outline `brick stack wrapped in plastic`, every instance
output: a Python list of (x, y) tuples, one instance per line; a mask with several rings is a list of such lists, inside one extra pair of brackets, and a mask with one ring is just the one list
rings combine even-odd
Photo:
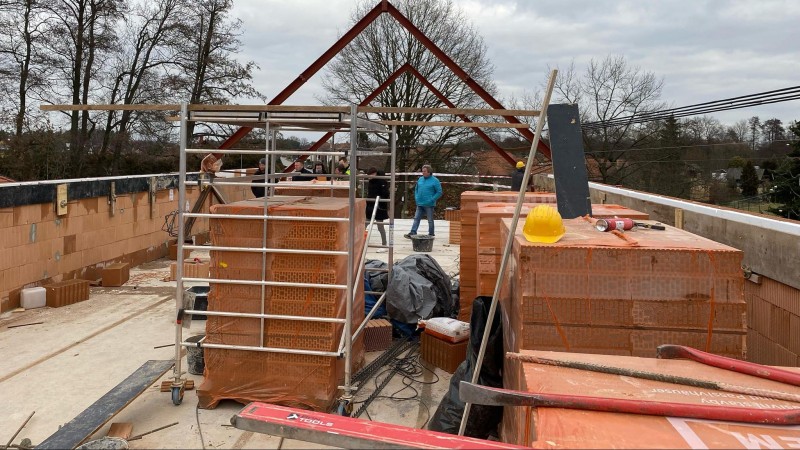
[[(334, 402), (344, 374), (344, 358), (257, 351), (205, 348), (205, 379), (197, 391), (201, 408), (213, 408), (220, 400), (231, 399), (241, 402), (259, 401), (322, 410), (328, 409)], [(349, 268), (356, 276), (358, 259), (364, 244), (365, 201), (357, 200), (355, 210), (351, 212), (348, 200), (339, 198), (277, 196), (268, 199), (268, 217), (291, 216), (297, 220), (267, 220), (264, 243), (264, 221), (259, 219), (213, 218), (210, 222), (210, 233), (213, 246), (267, 248), (347, 251), (349, 222), (304, 221), (302, 217), (341, 217), (355, 221), (354, 267)], [(262, 286), (218, 283), (210, 283), (208, 311), (270, 314), (345, 318), (346, 290), (319, 287), (264, 286), (262, 306)], [(267, 254), (232, 251), (211, 251), (211, 279), (261, 280), (324, 285), (347, 285), (347, 256), (339, 255)], [(344, 325), (320, 322), (263, 319), (263, 340), (261, 336), (262, 319), (208, 316), (205, 343), (245, 346), (328, 351), (337, 351)], [(260, 199), (212, 206), (211, 212), (215, 214), (264, 215), (264, 202)], [(364, 319), (364, 293), (362, 284), (356, 288), (352, 333)], [(363, 362), (363, 337), (353, 342), (353, 371)]]

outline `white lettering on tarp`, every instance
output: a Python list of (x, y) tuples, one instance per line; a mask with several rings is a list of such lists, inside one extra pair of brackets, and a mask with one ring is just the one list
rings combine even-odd
[(796, 449), (800, 449), (800, 437), (781, 436), (778, 438), (785, 442), (788, 448)]
[(783, 447), (771, 436), (762, 434), (760, 437), (753, 434), (748, 433), (746, 437), (740, 433), (736, 432), (729, 433), (742, 444), (746, 449), (759, 449), (763, 448), (768, 449), (782, 449)]
[(755, 402), (724, 400), (711, 399), (701, 398), (701, 403), (705, 404), (721, 406), (730, 406), (747, 408), (766, 409), (774, 409), (791, 410), (795, 409), (795, 405), (778, 405), (765, 403)]
[(655, 388), (650, 390), (652, 393), (669, 394), (700, 397), (717, 397), (732, 398), (744, 400), (748, 398), (745, 395), (722, 392), (711, 392), (687, 390)]

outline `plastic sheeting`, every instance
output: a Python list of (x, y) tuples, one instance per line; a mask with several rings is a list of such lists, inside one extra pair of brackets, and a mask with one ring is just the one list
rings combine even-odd
[(390, 317), (399, 322), (409, 324), (416, 324), (419, 319), (428, 319), (432, 317), (456, 317), (458, 313), (457, 305), (452, 298), (450, 278), (436, 261), (429, 255), (418, 254), (410, 256), (394, 264), (387, 290), (387, 308)]

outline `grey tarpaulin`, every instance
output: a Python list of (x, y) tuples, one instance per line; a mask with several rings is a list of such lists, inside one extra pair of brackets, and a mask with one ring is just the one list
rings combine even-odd
[(366, 274), (369, 278), (370, 287), (376, 292), (385, 292), (388, 279), (388, 273), (375, 271), (368, 269), (387, 269), (388, 267), (387, 263), (379, 260), (368, 259), (365, 264), (365, 268), (367, 269)]
[(416, 324), (419, 319), (427, 319), (433, 317), (451, 317), (455, 318), (458, 312), (451, 293), (451, 282), (449, 277), (436, 261), (431, 256), (424, 254), (414, 254), (394, 264), (386, 293), (387, 308), (390, 317), (400, 322), (411, 324)]

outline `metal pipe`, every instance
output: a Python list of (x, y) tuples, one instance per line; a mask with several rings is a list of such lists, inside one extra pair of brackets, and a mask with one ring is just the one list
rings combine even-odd
[[(496, 283), (479, 351), (473, 371), (471, 382), (477, 384), (485, 354), (486, 347), (491, 330), (497, 306), (500, 291), (503, 281), (503, 275), (506, 269), (508, 259), (516, 233), (519, 216), (526, 191), (520, 188), (508, 238), (506, 242)], [(537, 122), (536, 131), (530, 148), (528, 160), (523, 178), (522, 186), (528, 186), (528, 182), (544, 124), (550, 99), (558, 70), (552, 70), (540, 113)], [(466, 402), (458, 434), (463, 437), (469, 415), (471, 404)]]
[(322, 288), (343, 290), (347, 289), (347, 285), (329, 284), (314, 284), (306, 283), (284, 282), (249, 280), (225, 279), (197, 278), (185, 278), (185, 281), (204, 283), (229, 284), (243, 285), (262, 286), (283, 286), (290, 287), (313, 288)]
[[(355, 225), (356, 220), (354, 219), (349, 222), (348, 243), (347, 274), (346, 321), (343, 332), (345, 336), (344, 396), (348, 401), (351, 394), (352, 388), (351, 384), (352, 368), (352, 333), (353, 305), (355, 298), (355, 290), (353, 269), (354, 267)], [(356, 153), (357, 149), (357, 129), (351, 122), (350, 133), (350, 176), (349, 209), (351, 213), (355, 211), (355, 195), (357, 186), (356, 184), (357, 164), (358, 158)], [(355, 104), (350, 104), (351, 116), (355, 116), (357, 111)]]
[[(286, 216), (270, 216), (268, 220), (289, 221), (316, 222), (345, 222), (350, 220), (346, 218), (324, 217), (308, 217)], [(186, 213), (184, 217), (211, 218), (242, 219), (259, 220), (265, 219), (265, 216), (261, 215), (247, 215), (225, 214), (195, 213)]]
[(281, 315), (261, 313), (240, 313), (234, 312), (212, 311), (189, 310), (185, 310), (185, 313), (199, 314), (213, 316), (265, 319), (294, 320), (312, 322), (335, 323), (344, 323), (345, 319), (308, 316), (299, 316)]
[[(188, 116), (188, 106), (186, 102), (182, 102), (180, 114), (181, 118), (180, 124), (179, 151), (179, 169), (178, 230), (177, 255), (183, 255), (183, 245), (185, 238), (185, 225), (183, 215), (185, 212), (184, 204), (186, 200), (186, 157), (187, 137), (188, 129), (186, 120)], [(175, 342), (182, 342), (182, 334), (181, 311), (183, 308), (183, 297), (184, 293), (183, 276), (183, 264), (176, 264), (176, 271)], [(176, 384), (180, 382), (181, 376), (181, 354), (179, 346), (176, 344), (174, 356), (175, 360), (173, 372), (173, 383)]]
[(396, 182), (395, 178), (396, 152), (396, 147), (397, 139), (396, 132), (397, 126), (391, 126), (390, 143), (390, 170), (391, 176), (390, 180), (389, 215), (388, 246), (388, 279), (391, 279), (391, 273), (393, 265), (394, 249), (394, 229), (395, 207), (395, 196)]
[[(317, 356), (338, 357), (339, 353), (333, 352), (297, 349), (292, 349), (268, 347), (261, 347), (237, 345), (215, 344), (203, 344), (201, 347), (206, 348), (240, 350), (266, 352), (288, 354), (312, 355)], [(196, 346), (196, 343), (189, 343), (185, 346)], [(180, 346), (175, 346), (179, 349), (180, 349)]]
[(325, 255), (344, 256), (348, 253), (344, 251), (326, 250), (308, 250), (288, 249), (266, 248), (231, 247), (219, 246), (209, 246), (187, 245), (184, 249), (201, 250), (228, 251), (259, 253), (294, 254), (313, 255)]

